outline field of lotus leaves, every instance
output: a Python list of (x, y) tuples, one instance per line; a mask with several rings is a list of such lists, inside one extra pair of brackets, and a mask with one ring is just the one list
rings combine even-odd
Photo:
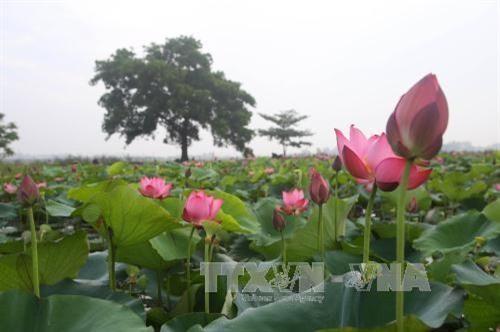
[[(377, 291), (377, 286), (367, 287), (368, 281), (377, 282), (369, 270), (377, 272), (376, 263), (387, 264), (396, 260), (396, 210), (398, 191), (377, 191), (370, 206), (371, 230), (368, 234), (369, 251), (364, 249), (366, 212), (372, 194), (329, 156), (306, 158), (234, 160), (178, 163), (170, 162), (103, 162), (64, 161), (24, 164), (0, 164), (0, 272), (0, 331), (131, 331), (395, 331), (395, 291)], [(407, 262), (423, 264), (430, 291), (416, 288), (404, 293), (404, 331), (498, 331), (500, 326), (500, 169), (497, 164), (500, 155), (499, 151), (480, 153), (444, 153), (429, 161), (432, 172), (424, 185), (407, 192), (405, 199), (405, 258)], [(294, 262), (325, 262), (321, 301), (291, 301), (298, 288), (280, 289), (274, 282), (272, 293), (280, 293), (280, 299), (248, 298), (242, 289), (251, 277), (245, 269), (238, 278), (239, 289), (230, 288), (225, 277), (217, 277), (217, 292), (204, 292), (205, 276), (200, 274), (200, 264), (207, 262), (254, 262), (258, 267), (265, 263), (278, 267), (264, 275), (270, 280), (277, 272), (291, 277), (294, 271), (279, 263)], [(358, 278), (362, 287), (352, 287), (352, 278)], [(324, 182), (314, 182), (315, 174), (314, 170)], [(30, 174), (30, 184), (23, 174)]]

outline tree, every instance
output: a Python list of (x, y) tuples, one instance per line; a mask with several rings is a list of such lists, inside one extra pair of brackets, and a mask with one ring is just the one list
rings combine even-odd
[(118, 49), (108, 60), (96, 61), (95, 74), (91, 81), (92, 86), (102, 81), (107, 91), (99, 99), (99, 105), (106, 109), (102, 130), (108, 134), (108, 138), (115, 133), (125, 136), (126, 144), (130, 144), (138, 136), (154, 136), (158, 127), (165, 127), (167, 134), (164, 139), (164, 143), (172, 143), (180, 145), (182, 150), (181, 161), (188, 160), (188, 147), (194, 141), (199, 139), (199, 128), (210, 130), (216, 146), (234, 145), (239, 151), (244, 151), (246, 144), (253, 136), (253, 131), (248, 128), (252, 114), (247, 107), (256, 105), (254, 98), (241, 88), (241, 84), (226, 78), (224, 72), (211, 70), (212, 58), (210, 54), (201, 52), (202, 43), (191, 37), (182, 36), (178, 38), (168, 39), (162, 45), (153, 43), (144, 47), (144, 57), (138, 57), (132, 50)]
[(3, 124), (4, 114), (0, 113), (0, 156), (4, 155), (7, 156), (12, 155), (13, 153), (12, 149), (9, 148), (10, 143), (19, 139), (17, 132), (17, 126), (13, 123), (9, 123)]
[(298, 123), (309, 117), (305, 115), (299, 115), (296, 111), (292, 109), (269, 115), (258, 113), (261, 117), (275, 124), (277, 127), (271, 127), (267, 129), (259, 130), (260, 135), (269, 137), (270, 140), (276, 140), (283, 146), (283, 156), (286, 156), (286, 150), (287, 146), (300, 148), (302, 146), (311, 146), (310, 142), (299, 140), (293, 140), (296, 138), (300, 138), (314, 135), (310, 131), (304, 130), (299, 130), (295, 128)]

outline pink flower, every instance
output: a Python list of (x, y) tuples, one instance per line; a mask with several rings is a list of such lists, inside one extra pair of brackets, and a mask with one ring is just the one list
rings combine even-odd
[(276, 170), (272, 167), (266, 167), (264, 170), (265, 174), (270, 175), (272, 175), (275, 171)]
[(284, 191), (282, 192), (282, 196), (284, 205), (282, 208), (283, 212), (289, 215), (297, 215), (303, 212), (307, 209), (308, 204), (308, 200), (304, 198), (304, 192), (298, 189), (294, 189), (288, 192)]
[(394, 152), (398, 155), (407, 159), (421, 158), (427, 160), (432, 158), (440, 151), (442, 144), (442, 137), (447, 127), (448, 121), (448, 107), (446, 99), (442, 91), (435, 75), (429, 74), (418, 82), (405, 94), (401, 98), (394, 111), (391, 115), (387, 123), (386, 131), (388, 140)]
[(500, 183), (496, 183), (494, 186), (494, 187), (496, 191), (500, 191)]
[(37, 189), (47, 188), (47, 184), (44, 180), (43, 182), (36, 183), (36, 186), (39, 188)]
[(139, 191), (143, 196), (158, 199), (163, 199), (169, 196), (171, 190), (173, 186), (171, 183), (166, 184), (163, 178), (156, 177), (150, 178), (146, 177), (142, 177), (140, 181), (140, 186)]
[[(371, 190), (375, 182), (381, 190), (389, 191), (396, 189), (399, 183), (404, 167), (406, 160), (395, 155), (388, 142), (385, 134), (378, 135), (374, 135), (367, 139), (363, 133), (352, 125), (350, 131), (350, 139), (348, 140), (340, 130), (336, 129), (337, 143), (338, 150), (342, 163), (350, 174), (355, 178), (357, 182), (364, 185), (367, 190)], [(426, 181), (432, 170), (413, 165), (411, 169), (408, 189), (413, 189), (419, 186)]]
[(438, 156), (435, 158), (436, 163), (438, 163), (440, 165), (444, 165), (444, 159), (442, 157)]
[(330, 188), (326, 180), (322, 177), (320, 173), (313, 168), (310, 171), (311, 177), (311, 181), (309, 189), (310, 196), (312, 201), (319, 205), (321, 205), (327, 202), (330, 196)]
[(203, 163), (205, 162), (199, 161), (194, 164), (195, 166), (195, 167), (199, 168), (203, 168), (205, 164)]
[(9, 194), (15, 194), (17, 190), (17, 187), (10, 183), (4, 183), (3, 186), (4, 193), (5, 192)]
[(206, 194), (202, 191), (193, 191), (188, 197), (186, 201), (183, 213), (183, 219), (188, 222), (192, 223), (196, 227), (201, 227), (203, 222), (211, 220), (214, 220), (223, 203), (223, 199), (216, 199), (212, 196)]
[(25, 206), (31, 206), (38, 200), (40, 196), (39, 189), (36, 183), (32, 179), (29, 175), (25, 175), (17, 191), (18, 200)]
[(75, 173), (78, 171), (78, 165), (76, 164), (72, 164), (71, 166), (71, 170), (74, 174)]

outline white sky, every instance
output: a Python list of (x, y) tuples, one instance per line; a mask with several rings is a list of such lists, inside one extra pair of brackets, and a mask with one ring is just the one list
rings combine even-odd
[[(310, 116), (302, 126), (315, 132), (313, 148), (335, 148), (334, 126), (345, 131), (352, 122), (368, 134), (384, 131), (386, 121), (400, 97), (411, 85), (429, 72), (436, 73), (449, 102), (450, 120), (444, 141), (469, 141), (476, 145), (487, 145), (500, 142), (500, 122), (498, 95), (498, 4), (496, 0), (404, 1), (254, 1), (233, 0), (221, 1), (11, 1), (1, 0), (0, 112), (6, 113), (6, 120), (17, 122), (21, 139), (12, 146), (18, 153), (40, 155), (53, 154), (96, 155), (104, 154), (121, 155), (179, 156), (180, 148), (161, 143), (163, 134), (159, 134), (156, 141), (139, 139), (125, 149), (124, 140), (116, 136), (106, 142), (101, 127), (104, 111), (96, 103), (104, 87), (88, 85), (96, 59), (107, 59), (117, 48), (132, 47), (137, 50), (152, 42), (162, 43), (167, 36), (191, 35), (201, 40), (205, 51), (212, 53), (215, 68), (224, 71), (229, 78), (243, 83), (243, 87), (257, 99), (251, 127), (260, 129), (268, 124), (255, 113), (268, 113), (291, 108)], [(211, 136), (207, 133), (190, 147), (190, 155), (215, 152), (218, 156), (235, 154), (234, 149), (213, 149)], [(249, 144), (259, 156), (281, 151), (278, 145), (257, 137)]]

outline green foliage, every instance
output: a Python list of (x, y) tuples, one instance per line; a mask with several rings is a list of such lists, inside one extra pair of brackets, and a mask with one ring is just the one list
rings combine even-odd
[(283, 148), (283, 155), (286, 156), (287, 146), (299, 148), (303, 146), (309, 146), (312, 144), (307, 141), (297, 140), (303, 137), (312, 136), (313, 134), (309, 131), (296, 129), (297, 124), (308, 117), (299, 115), (295, 110), (289, 110), (270, 115), (260, 113), (259, 115), (266, 120), (271, 122), (277, 126), (266, 129), (259, 130), (259, 135), (266, 136), (271, 140), (276, 140)]
[[(87, 237), (85, 232), (80, 231), (75, 234), (60, 238), (55, 241), (46, 241), (38, 244), (38, 255), (40, 280), (41, 284), (51, 285), (59, 281), (64, 278), (70, 278), (75, 277), (87, 259), (88, 249)], [(30, 250), (26, 250), (8, 255), (0, 256), (0, 291), (12, 289), (19, 289), (29, 291), (32, 289), (32, 275)]]
[(95, 74), (90, 84), (103, 83), (107, 91), (99, 100), (99, 104), (106, 109), (103, 126), (103, 130), (110, 136), (116, 133), (125, 136), (128, 145), (138, 136), (154, 136), (158, 126), (166, 129), (165, 143), (180, 144), (182, 151), (181, 160), (188, 160), (187, 149), (191, 142), (199, 139), (199, 129), (210, 129), (216, 146), (232, 145), (242, 152), (247, 142), (252, 138), (253, 132), (248, 127), (252, 114), (247, 107), (256, 105), (254, 98), (241, 88), (241, 84), (226, 78), (224, 72), (212, 70), (212, 55), (203, 52), (201, 42), (191, 37), (182, 36), (177, 38), (167, 39), (164, 44), (151, 44), (145, 47), (145, 57), (139, 57), (131, 50), (119, 49), (108, 60), (96, 61)]
[(144, 326), (142, 319), (125, 306), (99, 299), (78, 295), (52, 295), (40, 301), (31, 295), (22, 292), (12, 291), (0, 293), (0, 331), (32, 331), (49, 332), (56, 331), (79, 332), (96, 331), (119, 332), (152, 332), (153, 330)]

